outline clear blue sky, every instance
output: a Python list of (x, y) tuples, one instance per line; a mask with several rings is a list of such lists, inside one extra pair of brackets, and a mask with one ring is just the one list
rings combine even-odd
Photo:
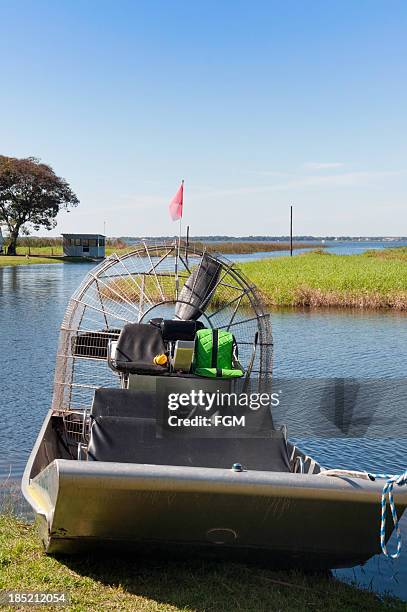
[(185, 223), (190, 223), (193, 234), (279, 234), (288, 232), (288, 204), (295, 203), (295, 234), (407, 235), (407, 1), (364, 0), (196, 1), (187, 0), (49, 1), (0, 0), (0, 153), (12, 156), (38, 156), (69, 181), (82, 202), (74, 212), (60, 216), (57, 231), (101, 231), (106, 220), (108, 235), (147, 235), (174, 234), (177, 226), (170, 221), (167, 206), (182, 177), (185, 181)]

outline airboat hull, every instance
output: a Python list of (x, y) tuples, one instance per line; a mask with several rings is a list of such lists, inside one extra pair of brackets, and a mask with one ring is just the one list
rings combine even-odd
[[(221, 556), (231, 554), (239, 558), (267, 560), (280, 566), (298, 565), (324, 568), (343, 567), (362, 563), (380, 551), (379, 524), (381, 486), (373, 482), (321, 476), (248, 471), (239, 473), (222, 469), (74, 461), (56, 459), (23, 487), (24, 495), (35, 509), (42, 539), (48, 553), (74, 553), (98, 547), (120, 549), (162, 547), (188, 552), (197, 549)], [(398, 511), (400, 515), (407, 504), (407, 494), (400, 491), (397, 495)]]
[[(184, 242), (176, 241), (154, 245), (140, 244), (129, 254), (111, 256), (89, 273), (70, 300), (62, 324), (58, 349), (52, 407), (45, 421), (26, 468), (22, 485), (23, 493), (36, 514), (44, 546), (49, 553), (73, 553), (98, 547), (181, 550), (188, 554), (197, 549), (217, 555), (264, 559), (279, 566), (342, 567), (362, 563), (380, 551), (380, 504), (383, 481), (373, 482), (359, 478), (319, 475), (320, 465), (288, 443), (284, 435), (273, 427), (271, 409), (258, 413), (254, 407), (246, 429), (247, 435), (261, 431), (265, 437), (230, 435), (212, 438), (156, 436), (160, 412), (153, 409), (160, 397), (160, 375), (170, 386), (181, 384), (183, 376), (199, 391), (209, 384), (189, 370), (177, 372), (175, 366), (163, 371), (155, 359), (165, 353), (176, 362), (174, 345), (181, 337), (164, 340), (163, 329), (149, 325), (155, 320), (199, 320), (207, 329), (228, 331), (233, 336), (244, 378), (239, 379), (245, 394), (272, 390), (272, 339), (270, 317), (259, 293), (236, 266), (221, 257)], [(394, 491), (399, 516), (407, 506), (407, 490)], [(218, 351), (213, 342), (212, 359), (217, 370)], [(231, 465), (248, 467), (248, 471), (233, 471)], [(152, 382), (144, 389), (143, 378), (147, 373)], [(125, 336), (130, 329), (134, 331), (131, 340)], [(178, 389), (180, 402), (185, 389)]]

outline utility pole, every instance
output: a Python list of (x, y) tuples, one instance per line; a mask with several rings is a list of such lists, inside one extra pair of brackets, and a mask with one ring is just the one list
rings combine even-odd
[(290, 256), (294, 255), (293, 254), (293, 207), (291, 204), (290, 209)]

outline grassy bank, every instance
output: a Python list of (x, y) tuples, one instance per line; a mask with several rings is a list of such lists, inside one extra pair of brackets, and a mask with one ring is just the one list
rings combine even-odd
[(407, 248), (368, 252), (358, 255), (335, 255), (324, 252), (312, 252), (291, 257), (286, 257), (250, 262), (241, 265), (242, 270), (257, 286), (263, 295), (268, 306), (323, 307), (381, 308), (407, 310)]
[(124, 558), (100, 555), (54, 559), (44, 554), (33, 527), (9, 515), (0, 515), (0, 589), (41, 591), (46, 592), (64, 591), (69, 595), (71, 603), (67, 609), (75, 611), (112, 609), (151, 612), (207, 612), (234, 611), (307, 610), (406, 610), (405, 604), (398, 600), (386, 598), (381, 599), (369, 592), (346, 585), (328, 576), (311, 576), (296, 572), (281, 572), (259, 567), (227, 562), (194, 560), (179, 561), (157, 558), (138, 558), (134, 555)]
[(15, 256), (4, 256), (0, 255), (0, 267), (13, 266), (28, 265), (37, 264), (58, 263), (62, 262), (58, 259), (53, 259), (45, 257), (35, 257)]
[(90, 260), (86, 258), (72, 257), (49, 257), (33, 256), (29, 257), (25, 256), (0, 256), (0, 268), (3, 267), (27, 265), (47, 264), (64, 263), (78, 263), (87, 262)]
[(401, 261), (407, 262), (407, 247), (397, 247), (395, 248), (388, 248), (377, 250), (373, 249), (373, 250), (366, 251), (365, 256), (388, 260), (393, 260), (395, 259)]

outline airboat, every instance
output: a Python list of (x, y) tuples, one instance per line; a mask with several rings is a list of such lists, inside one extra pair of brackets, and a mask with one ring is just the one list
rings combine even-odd
[[(74, 553), (97, 547), (149, 550), (162, 548), (188, 554), (192, 551), (245, 558), (265, 558), (276, 564), (334, 568), (362, 563), (380, 551), (379, 526), (383, 481), (364, 478), (362, 473), (326, 469), (288, 440), (286, 430), (274, 428), (271, 403), (261, 411), (246, 410), (246, 428), (229, 427), (224, 417), (241, 422), (236, 405), (205, 407), (207, 423), (221, 422), (221, 427), (190, 428), (197, 408), (184, 402), (177, 414), (184, 417), (182, 428), (172, 431), (168, 398), (192, 397), (193, 391), (211, 395), (221, 392), (236, 397), (249, 393), (266, 394), (272, 389), (272, 363), (273, 349), (271, 320), (259, 292), (235, 264), (197, 244), (177, 240), (157, 243), (140, 242), (125, 254), (112, 254), (89, 272), (69, 302), (60, 330), (52, 403), (23, 474), (22, 491), (35, 512), (40, 534), (47, 553)], [(400, 517), (407, 504), (407, 492), (399, 490), (396, 497), (397, 512)], [(384, 538), (389, 539), (392, 529), (388, 525)]]

